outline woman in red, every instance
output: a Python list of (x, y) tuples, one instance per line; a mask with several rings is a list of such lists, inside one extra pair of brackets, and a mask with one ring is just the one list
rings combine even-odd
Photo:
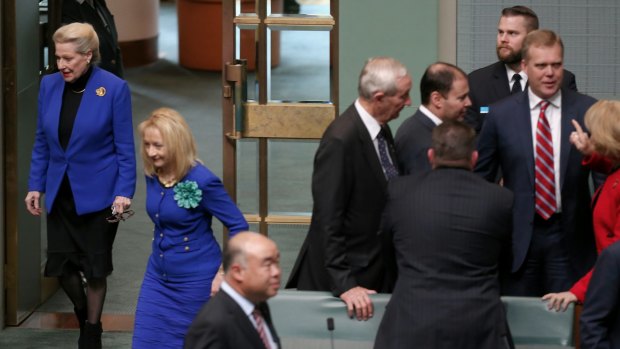
[[(585, 124), (591, 132), (591, 137), (581, 129), (578, 123), (572, 121), (576, 130), (570, 134), (570, 141), (584, 156), (583, 164), (590, 167), (597, 172), (608, 174), (607, 180), (598, 189), (592, 199), (593, 215), (593, 229), (598, 253), (616, 241), (620, 239), (620, 194), (620, 171), (617, 171), (620, 166), (620, 101), (601, 100), (594, 104), (587, 112), (585, 116)], [(589, 282), (592, 274), (592, 269), (587, 274), (574, 284), (569, 291), (546, 294), (542, 299), (548, 302), (548, 308), (565, 311), (570, 303), (584, 301)]]

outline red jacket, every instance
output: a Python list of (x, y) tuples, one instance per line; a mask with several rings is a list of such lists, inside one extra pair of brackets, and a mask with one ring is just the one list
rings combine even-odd
[[(593, 211), (593, 229), (595, 237), (596, 246), (598, 254), (604, 249), (616, 241), (620, 239), (620, 197), (620, 171), (617, 172), (610, 160), (598, 154), (592, 154), (591, 156), (585, 157), (582, 164), (588, 166), (595, 171), (609, 174), (604, 184), (599, 187), (594, 196), (592, 201)], [(576, 282), (570, 290), (571, 293), (575, 294), (580, 302), (584, 302), (586, 293), (593, 269)]]

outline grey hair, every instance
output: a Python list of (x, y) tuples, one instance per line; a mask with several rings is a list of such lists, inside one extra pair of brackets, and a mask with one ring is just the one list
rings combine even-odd
[(395, 59), (390, 57), (375, 57), (367, 60), (367, 61), (359, 76), (358, 89), (359, 96), (369, 101), (376, 92), (382, 92), (390, 96), (397, 94), (397, 84), (398, 80), (408, 75), (407, 69), (402, 63)]

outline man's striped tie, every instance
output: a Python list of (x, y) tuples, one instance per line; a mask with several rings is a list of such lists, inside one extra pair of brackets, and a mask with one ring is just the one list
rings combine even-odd
[(548, 100), (540, 102), (540, 111), (536, 134), (535, 184), (536, 200), (536, 211), (544, 220), (548, 219), (556, 212), (557, 206), (555, 183), (554, 160), (554, 155), (552, 137), (550, 126), (547, 118), (545, 112), (549, 104)]

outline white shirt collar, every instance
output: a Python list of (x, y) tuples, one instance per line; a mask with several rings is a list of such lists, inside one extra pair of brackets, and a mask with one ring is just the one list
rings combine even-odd
[(242, 309), (244, 313), (248, 316), (250, 316), (255, 308), (255, 305), (240, 294), (225, 281), (222, 281), (220, 287), (221, 291), (223, 291), (229, 295)]
[(359, 101), (359, 97), (354, 104), (356, 109), (368, 131), (370, 135), (373, 142), (381, 131), (381, 126), (377, 120), (365, 110)]
[(419, 110), (438, 126), (439, 125), (442, 123), (442, 120), (433, 113), (426, 107), (424, 105), (420, 105), (419, 108)]
[[(528, 87), (528, 94), (529, 104), (530, 110), (532, 110), (537, 107), (538, 107), (539, 104), (543, 99), (539, 97), (532, 92), (531, 88)], [(561, 90), (560, 88), (551, 98), (547, 99), (553, 107), (558, 108), (562, 107), (561, 106)]]
[(507, 77), (509, 84), (512, 83), (512, 79), (514, 74), (518, 74), (521, 76), (522, 86), (525, 86), (525, 84), (528, 80), (528, 78), (526, 74), (522, 71), (517, 73), (517, 72), (512, 69), (507, 65), (505, 65), (507, 74)]

